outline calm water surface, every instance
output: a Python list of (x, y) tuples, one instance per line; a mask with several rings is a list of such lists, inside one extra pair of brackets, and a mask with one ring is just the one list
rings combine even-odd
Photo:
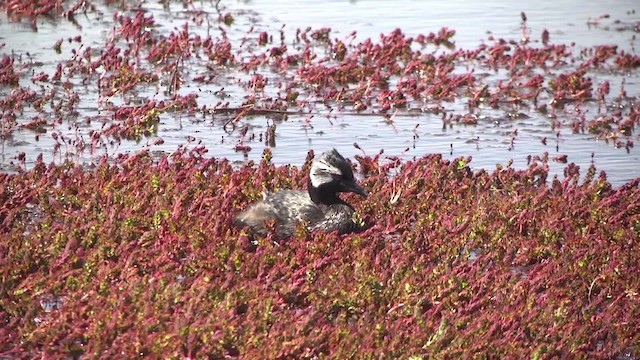
[[(345, 38), (355, 30), (358, 40), (373, 38), (399, 27), (407, 35), (427, 34), (446, 27), (457, 31), (454, 40), (457, 48), (472, 49), (492, 37), (519, 40), (521, 35), (520, 12), (526, 12), (530, 38), (537, 40), (544, 29), (549, 30), (552, 43), (575, 43), (576, 48), (611, 44), (636, 54), (638, 32), (629, 29), (640, 20), (640, 7), (636, 1), (591, 1), (578, 3), (564, 0), (520, 3), (509, 1), (469, 2), (465, 1), (349, 1), (273, 0), (264, 1), (220, 2), (225, 12), (237, 13), (236, 22), (228, 34), (231, 39), (239, 40), (250, 27), (275, 35), (284, 25), (284, 32), (292, 37), (296, 29), (331, 27), (336, 38)], [(637, 145), (628, 149), (619, 148), (588, 133), (574, 134), (569, 126), (553, 129), (548, 118), (527, 108), (512, 107), (498, 110), (480, 107), (478, 125), (456, 125), (444, 127), (440, 116), (426, 113), (396, 116), (391, 124), (381, 115), (359, 115), (318, 110), (310, 120), (307, 115), (290, 115), (286, 121), (277, 123), (276, 145), (273, 149), (275, 163), (301, 164), (308, 150), (322, 151), (334, 147), (347, 156), (362, 153), (352, 145), (356, 143), (370, 156), (383, 149), (387, 155), (401, 155), (405, 160), (428, 153), (443, 153), (446, 157), (473, 156), (472, 167), (491, 169), (512, 159), (515, 167), (525, 168), (527, 155), (567, 154), (569, 162), (574, 162), (584, 169), (593, 162), (599, 170), (605, 170), (611, 183), (618, 185), (640, 176), (640, 139), (636, 129), (630, 138)], [(57, 61), (71, 57), (71, 49), (79, 47), (64, 44), (62, 54), (56, 54), (51, 47), (56, 40), (81, 35), (83, 46), (101, 47), (114, 25), (111, 8), (98, 6), (98, 12), (77, 18), (76, 24), (61, 20), (40, 18), (35, 32), (27, 21), (12, 22), (0, 13), (0, 40), (2, 53), (29, 57), (38, 62), (38, 71), (54, 73)], [(181, 146), (206, 145), (210, 155), (234, 160), (259, 159), (265, 144), (258, 141), (248, 143), (253, 149), (245, 154), (233, 150), (241, 134), (223, 130), (218, 122), (181, 114), (163, 114), (157, 135), (165, 143), (153, 146), (154, 137), (137, 142), (123, 141), (107, 145), (92, 154), (66, 151), (65, 155), (85, 163), (93, 162), (104, 152), (112, 155), (147, 148), (160, 152), (172, 152)], [(37, 142), (31, 130), (19, 129), (1, 139), (2, 151), (0, 170), (11, 171), (17, 153), (26, 152), (28, 166), (41, 153), (47, 159), (63, 159), (62, 151), (53, 155), (53, 131), (69, 137), (87, 137), (88, 131), (103, 126), (99, 122), (83, 123), (82, 118), (98, 117), (101, 113), (96, 94), (90, 90), (76, 87), (81, 99), (78, 117), (61, 124), (54, 130), (40, 135)], [(167, 35), (193, 16), (189, 9), (177, 4), (166, 5), (150, 2), (141, 5), (161, 25), (158, 32)], [(599, 80), (608, 79), (614, 94), (624, 77), (626, 93), (633, 98), (640, 95), (640, 75), (636, 69), (622, 77), (618, 74), (598, 73)], [(187, 84), (181, 93), (199, 92), (198, 104), (214, 104), (221, 100), (212, 94), (217, 88), (207, 89)], [(242, 121), (249, 129), (248, 134), (261, 135), (274, 120), (258, 116)], [(225, 89), (232, 104), (239, 104), (246, 93), (245, 89), (228, 84)], [(443, 103), (448, 111), (466, 114), (465, 103)], [(551, 173), (561, 175), (565, 164), (550, 161)], [(572, 115), (569, 111), (558, 120), (570, 123)], [(516, 119), (509, 118), (506, 113), (521, 113), (526, 115)], [(191, 26), (190, 31), (206, 34), (204, 29)], [(211, 3), (197, 3), (215, 13)], [(34, 115), (25, 111), (22, 123), (27, 121)], [(139, 95), (153, 97), (157, 89), (149, 89), (149, 93)], [(0, 95), (5, 96), (11, 89), (0, 89)], [(611, 16), (601, 21), (595, 19), (606, 14)], [(30, 84), (35, 89), (44, 85)]]

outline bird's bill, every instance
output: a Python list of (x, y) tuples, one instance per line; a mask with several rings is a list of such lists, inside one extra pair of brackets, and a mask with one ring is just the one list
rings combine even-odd
[(365, 189), (353, 182), (347, 182), (349, 183), (344, 183), (342, 184), (345, 192), (351, 192), (359, 194), (367, 198), (368, 194), (368, 193)]

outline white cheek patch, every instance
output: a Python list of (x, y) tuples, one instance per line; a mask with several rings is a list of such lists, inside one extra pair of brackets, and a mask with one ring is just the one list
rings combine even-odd
[(341, 174), (340, 170), (335, 167), (325, 163), (316, 162), (312, 166), (310, 170), (310, 179), (312, 186), (317, 187), (323, 184), (331, 182), (333, 179), (331, 174)]

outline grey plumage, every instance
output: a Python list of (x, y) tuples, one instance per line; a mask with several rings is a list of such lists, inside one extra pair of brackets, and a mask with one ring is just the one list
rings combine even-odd
[(328, 232), (335, 231), (342, 233), (357, 231), (359, 227), (352, 219), (354, 209), (336, 195), (340, 192), (355, 192), (367, 197), (367, 192), (355, 183), (351, 166), (335, 149), (324, 153), (312, 162), (308, 182), (308, 190), (282, 190), (272, 193), (265, 194), (264, 199), (249, 205), (247, 209), (239, 213), (235, 218), (235, 224), (240, 227), (248, 226), (253, 233), (264, 235), (268, 232), (264, 222), (275, 221), (276, 235), (280, 237), (292, 236), (298, 223), (303, 222), (310, 231), (319, 230)]

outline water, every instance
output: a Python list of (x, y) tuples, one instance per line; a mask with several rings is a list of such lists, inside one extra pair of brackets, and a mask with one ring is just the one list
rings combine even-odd
[[(28, 129), (16, 128), (2, 138), (0, 171), (13, 171), (18, 165), (18, 154), (24, 151), (27, 168), (41, 153), (46, 160), (60, 161), (66, 158), (85, 163), (93, 162), (103, 154), (131, 153), (144, 148), (168, 154), (182, 146), (192, 147), (200, 143), (209, 149), (208, 156), (225, 157), (235, 161), (260, 158), (265, 142), (258, 141), (270, 125), (276, 124), (276, 146), (272, 148), (276, 164), (301, 164), (308, 150), (322, 151), (334, 147), (347, 157), (362, 153), (352, 145), (356, 143), (370, 156), (383, 149), (386, 155), (408, 159), (428, 153), (441, 153), (449, 158), (471, 155), (471, 166), (490, 170), (513, 159), (513, 167), (522, 168), (527, 165), (527, 156), (549, 152), (550, 158), (564, 154), (583, 169), (594, 163), (599, 170), (605, 170), (614, 186), (640, 176), (640, 154), (637, 130), (624, 140), (635, 141), (636, 147), (620, 148), (589, 133), (572, 133), (570, 126), (572, 117), (582, 115), (568, 110), (559, 115), (560, 128), (554, 128), (549, 118), (526, 107), (506, 106), (499, 109), (481, 108), (475, 113), (479, 118), (477, 125), (456, 124), (444, 126), (440, 115), (423, 112), (400, 112), (390, 121), (370, 111), (358, 114), (348, 111), (332, 111), (318, 104), (310, 114), (289, 114), (284, 122), (265, 115), (243, 118), (235, 129), (223, 129), (224, 117), (170, 112), (161, 114), (157, 134), (134, 141), (101, 137), (92, 152), (88, 150), (91, 130), (98, 131), (108, 122), (103, 100), (92, 84), (82, 84), (78, 79), (69, 91), (77, 93), (80, 98), (77, 112), (46, 128), (46, 133), (37, 134)], [(296, 29), (329, 27), (333, 28), (332, 38), (347, 38), (354, 30), (358, 41), (368, 38), (376, 39), (398, 27), (409, 36), (438, 31), (443, 26), (457, 31), (454, 40), (457, 48), (471, 49), (490, 41), (489, 37), (521, 40), (520, 12), (526, 12), (528, 33), (532, 40), (539, 40), (543, 30), (548, 29), (552, 43), (575, 43), (576, 54), (581, 48), (611, 43), (631, 53), (636, 53), (639, 16), (635, 1), (587, 2), (577, 6), (571, 1), (517, 4), (506, 0), (477, 3), (456, 0), (450, 1), (292, 1), (221, 2), (222, 12), (235, 14), (235, 22), (224, 30), (236, 46), (252, 26), (254, 36), (260, 31), (266, 31), (275, 38), (282, 27), (288, 43), (294, 36)], [(0, 55), (8, 54), (26, 64), (19, 83), (36, 91), (48, 91), (54, 86), (50, 83), (30, 82), (31, 76), (42, 71), (51, 75), (59, 62), (63, 63), (73, 56), (72, 51), (91, 47), (97, 54), (111, 34), (115, 25), (113, 18), (114, 7), (96, 3), (96, 9), (71, 21), (49, 17), (38, 17), (34, 27), (29, 19), (9, 19), (5, 13), (0, 13)], [(146, 16), (152, 15), (159, 26), (156, 31), (166, 37), (189, 20), (191, 33), (219, 35), (218, 23), (209, 29), (205, 22), (198, 26), (191, 21), (199, 8), (211, 14), (210, 20), (217, 17), (213, 2), (197, 2), (191, 7), (176, 3), (141, 3)], [(232, 106), (241, 104), (248, 91), (237, 84), (237, 79), (246, 79), (253, 74), (219, 70), (212, 84), (185, 83), (179, 93), (184, 94), (199, 93), (198, 105), (212, 106), (219, 101), (230, 101)], [(636, 68), (623, 76), (606, 72), (598, 73), (593, 87), (601, 80), (610, 80), (612, 99), (624, 78), (627, 95), (633, 98), (640, 94), (639, 72)], [(162, 99), (167, 85), (154, 85), (138, 90), (137, 96)], [(254, 140), (243, 142), (252, 148), (247, 154), (233, 150), (240, 140), (242, 126), (247, 128), (247, 137), (255, 136)], [(463, 114), (468, 112), (464, 100), (441, 104), (449, 112)], [(18, 124), (24, 124), (38, 114), (33, 108), (27, 108), (18, 115)], [(550, 161), (551, 173), (562, 176), (563, 163)], [(193, 60), (193, 75), (204, 71), (202, 64)], [(64, 39), (59, 55), (54, 51), (53, 45), (57, 39)], [(0, 87), (0, 95), (7, 96), (13, 89)], [(591, 105), (587, 118), (594, 116), (597, 110)], [(111, 99), (116, 105), (126, 102), (120, 97)], [(509, 113), (521, 113), (526, 116), (511, 118)], [(81, 43), (67, 40), (81, 35)], [(607, 13), (610, 18), (597, 19)]]
[(356, 30), (362, 37), (376, 37), (381, 33), (387, 33), (395, 28), (400, 28), (406, 33), (413, 36), (422, 33), (434, 32), (443, 27), (456, 30), (456, 46), (463, 48), (474, 47), (490, 33), (496, 37), (511, 38), (520, 34), (520, 13), (525, 12), (533, 35), (537, 37), (545, 28), (549, 30), (551, 38), (555, 43), (566, 43), (575, 42), (583, 46), (590, 46), (613, 42), (619, 45), (630, 45), (631, 34), (620, 35), (609, 31), (603, 31), (606, 25), (600, 27), (588, 26), (588, 20), (607, 14), (616, 19), (625, 19), (630, 22), (638, 20), (638, 14), (626, 14), (630, 11), (639, 10), (636, 2), (632, 0), (607, 2), (593, 1), (582, 2), (578, 7), (574, 1), (566, 0), (516, 3), (506, 0), (482, 2), (471, 2), (462, 0), (438, 1), (405, 0), (399, 1), (322, 1), (304, 0), (292, 2), (285, 0), (266, 1), (248, 1), (247, 7), (256, 10), (271, 27), (278, 28), (284, 23), (288, 28), (323, 27), (330, 27), (346, 34)]

